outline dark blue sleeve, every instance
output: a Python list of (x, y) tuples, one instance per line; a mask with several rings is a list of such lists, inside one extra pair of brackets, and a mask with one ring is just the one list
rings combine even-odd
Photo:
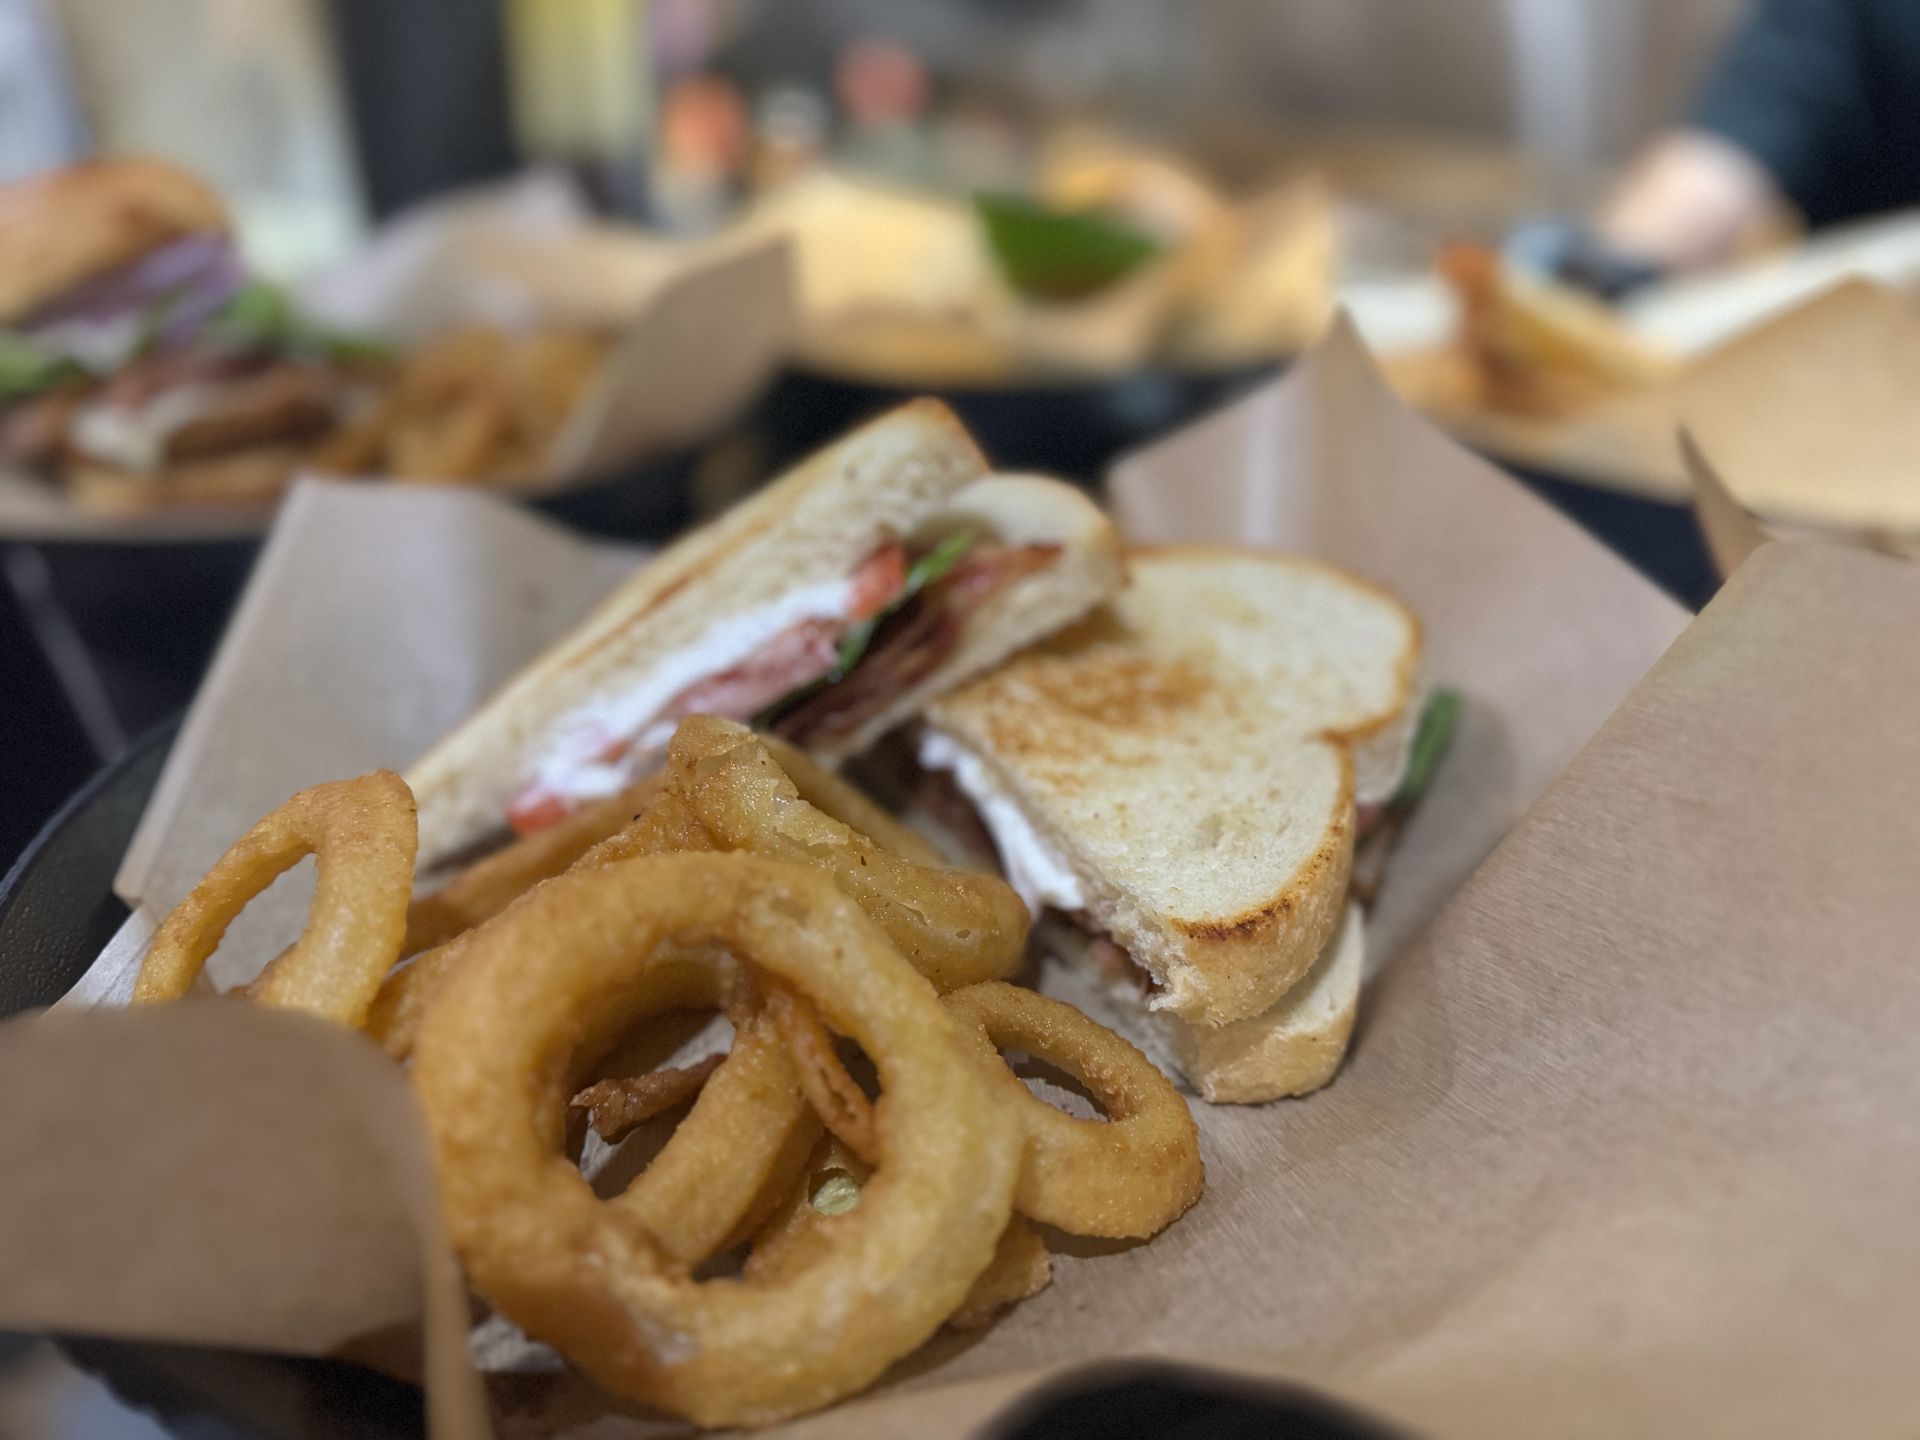
[(1748, 152), (1772, 175), (1784, 193), (1817, 225), (1871, 207), (1860, 191), (1877, 143), (1874, 61), (1862, 0), (1758, 0), (1712, 70), (1690, 118), (1696, 127), (1722, 136)]

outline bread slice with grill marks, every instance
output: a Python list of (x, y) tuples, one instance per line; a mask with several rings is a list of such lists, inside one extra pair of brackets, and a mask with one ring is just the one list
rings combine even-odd
[(1295, 988), (1329, 948), (1346, 908), (1357, 806), (1389, 799), (1401, 777), (1419, 712), (1421, 640), (1417, 619), (1388, 592), (1318, 561), (1226, 547), (1186, 546), (1128, 551), (1129, 585), (1090, 618), (927, 707), (923, 758), (952, 771), (976, 802), (1015, 884), (1111, 938), (1152, 977), (1146, 1005), (1193, 1025), (1219, 1028), (1265, 1014)]

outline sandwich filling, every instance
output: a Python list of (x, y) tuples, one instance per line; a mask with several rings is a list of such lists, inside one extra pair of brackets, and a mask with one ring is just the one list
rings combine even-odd
[(921, 735), (917, 759), (924, 770), (945, 773), (970, 804), (1000, 860), (1005, 877), (1036, 917), (1048, 907), (1067, 912), (1081, 913), (1086, 903), (1083, 889), (1073, 869), (1028, 820), (1016, 799), (997, 781), (979, 757), (951, 737), (929, 729)]
[(365, 341), (329, 332), (297, 316), (286, 296), (270, 285), (249, 280), (226, 235), (209, 231), (170, 242), (118, 270), (93, 278), (0, 333), (0, 460), (42, 470), (71, 457), (132, 472), (150, 472), (176, 462), (206, 459), (253, 447), (307, 443), (365, 408), (373, 399), (372, 379), (383, 354)]
[(543, 829), (592, 801), (616, 793), (659, 765), (679, 720), (696, 713), (753, 723), (804, 747), (825, 747), (850, 736), (940, 667), (958, 646), (970, 616), (1001, 589), (1052, 564), (1060, 550), (1054, 545), (1002, 545), (959, 532), (931, 546), (915, 547), (888, 538), (844, 579), (798, 588), (761, 609), (715, 621), (697, 640), (652, 669), (641, 684), (583, 707), (565, 719), (535, 759), (508, 809), (508, 822), (521, 835)]

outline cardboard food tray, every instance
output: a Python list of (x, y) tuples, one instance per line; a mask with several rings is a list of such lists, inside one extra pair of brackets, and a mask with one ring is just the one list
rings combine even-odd
[[(1210, 1188), (1198, 1207), (1150, 1245), (1059, 1255), (1055, 1284), (976, 1338), (940, 1337), (869, 1395), (784, 1429), (795, 1436), (965, 1435), (1063, 1367), (1126, 1356), (1188, 1359), (1303, 1383), (1423, 1433), (1444, 1436), (1906, 1434), (1920, 1397), (1910, 1351), (1920, 1325), (1916, 1230), (1919, 977), (1912, 965), (1920, 746), (1909, 718), (1920, 669), (1907, 635), (1920, 578), (1906, 563), (1820, 545), (1763, 545), (1694, 623), (1618, 559), (1397, 405), (1344, 327), (1281, 382), (1116, 468), (1116, 513), (1136, 538), (1246, 540), (1316, 551), (1399, 589), (1424, 618), (1432, 679), (1465, 693), (1464, 727), (1388, 878), (1356, 1048), (1334, 1085), (1304, 1102), (1197, 1110)], [(405, 1078), (361, 1039), (298, 1016), (186, 1004), (134, 1014), (102, 1006), (0, 1026), (0, 1081), (17, 1100), (0, 1118), (0, 1325), (408, 1361), (376, 1338), (419, 1333), (435, 1440), (488, 1434), (468, 1360), (467, 1322)], [(620, 573), (626, 562), (480, 497), (308, 486), (293, 497), (121, 875), (127, 897), (163, 911), (244, 826), (303, 783), (406, 760)], [(485, 1377), (498, 1434), (601, 1437), (680, 1433), (553, 1369)], [(280, 886), (255, 908), (281, 925), (227, 958), (258, 965), (298, 923), (299, 894)]]
[[(539, 473), (517, 482), (471, 482), (492, 493), (532, 498), (583, 488), (638, 463), (675, 453), (709, 437), (747, 406), (774, 374), (792, 342), (793, 314), (788, 252), (773, 238), (702, 244), (668, 242), (591, 220), (570, 184), (538, 172), (515, 183), (432, 203), (398, 221), (353, 264), (310, 281), (299, 295), (308, 312), (342, 329), (387, 335), (404, 348), (458, 324), (578, 325), (616, 335), (604, 365), (555, 439)], [(267, 531), (278, 505), (188, 505), (117, 514), (75, 505), (55, 483), (0, 467), (0, 540), (161, 542), (254, 537)], [(450, 483), (372, 476), (368, 483), (434, 486)]]

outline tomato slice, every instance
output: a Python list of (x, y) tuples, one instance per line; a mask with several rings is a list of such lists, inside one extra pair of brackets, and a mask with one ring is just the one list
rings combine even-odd
[(853, 573), (849, 620), (857, 621), (874, 616), (890, 605), (904, 587), (908, 569), (908, 559), (905, 547), (895, 540), (882, 545)]
[(516, 796), (509, 804), (506, 817), (509, 825), (517, 835), (526, 836), (560, 823), (577, 807), (559, 795), (545, 789), (529, 789)]

